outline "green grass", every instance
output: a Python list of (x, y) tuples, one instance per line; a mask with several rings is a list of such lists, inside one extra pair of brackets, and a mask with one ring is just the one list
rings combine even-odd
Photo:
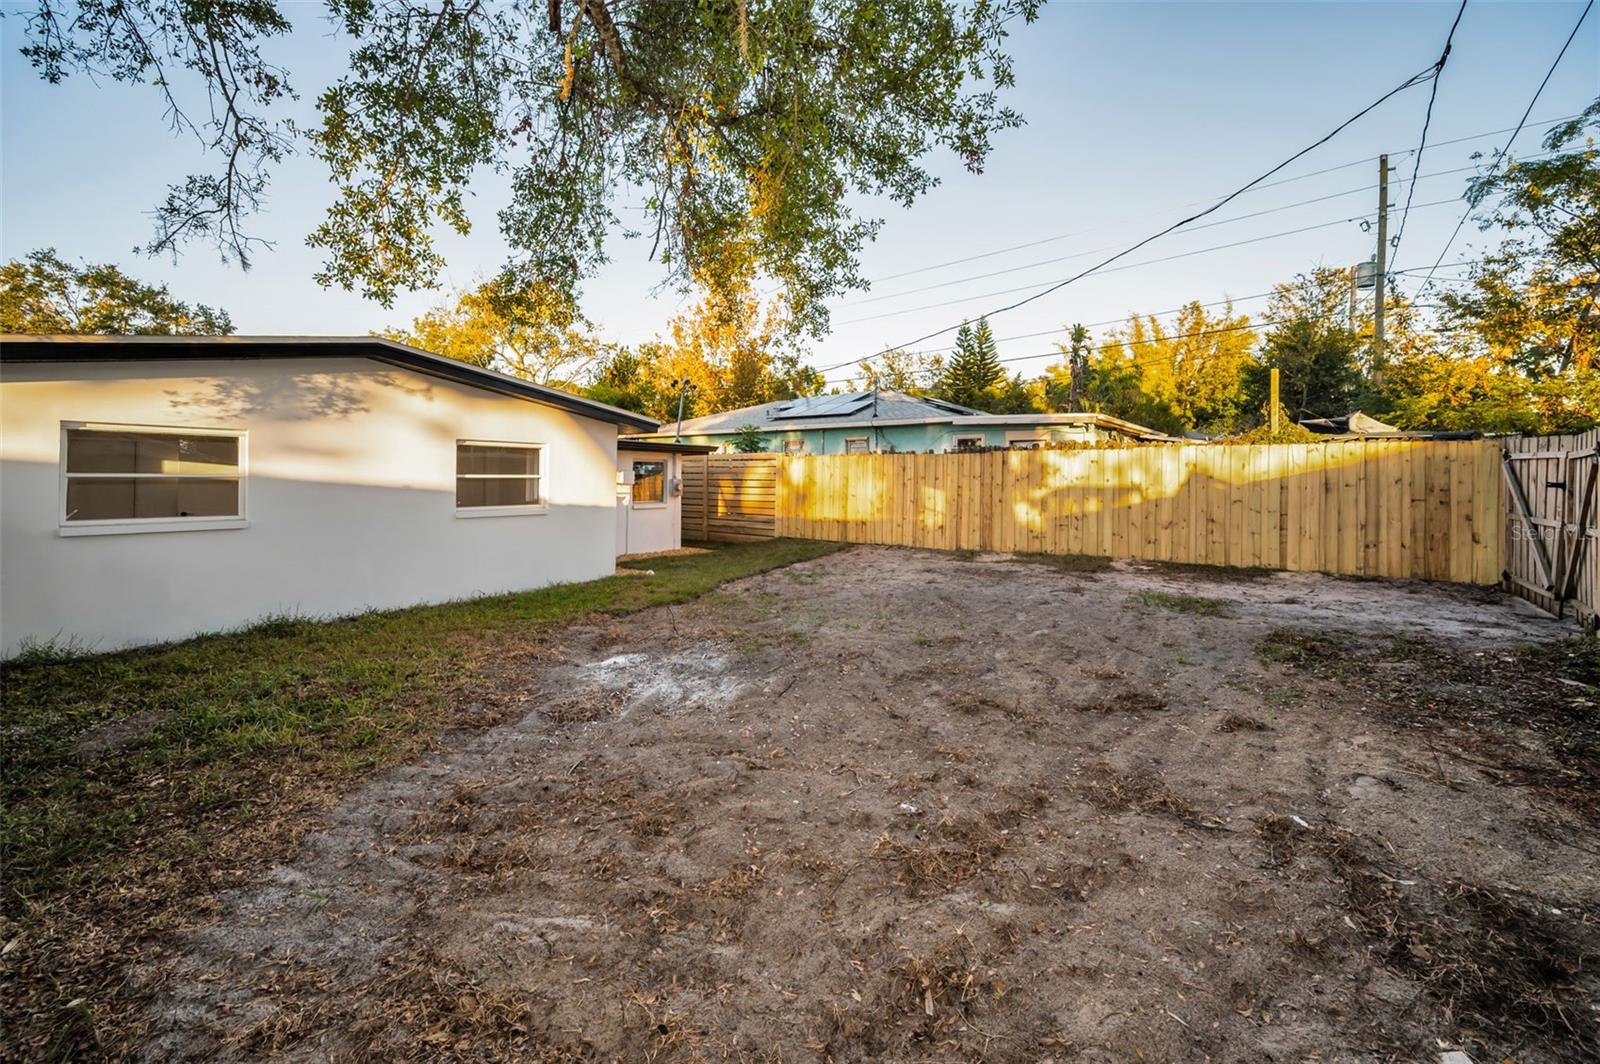
[(1173, 611), (1208, 616), (1224, 616), (1228, 604), (1225, 600), (1179, 593), (1172, 593), (1160, 591), (1146, 591), (1135, 596), (1136, 601), (1144, 605), (1162, 608)]
[(532, 648), (543, 633), (586, 615), (624, 613), (695, 598), (724, 582), (831, 552), (839, 545), (792, 540), (717, 546), (711, 553), (653, 559), (654, 576), (624, 576), (325, 622), (281, 616), (239, 631), (138, 650), (89, 656), (64, 648), (40, 648), (0, 666), (0, 730), (6, 749), (0, 768), (0, 860), (6, 868), (3, 911), (16, 916), (56, 892), (81, 893), (146, 867), (204, 856), (209, 841), (312, 787), (339, 786), (417, 752), (443, 728), (491, 724), (504, 711), (483, 679), (485, 667)]

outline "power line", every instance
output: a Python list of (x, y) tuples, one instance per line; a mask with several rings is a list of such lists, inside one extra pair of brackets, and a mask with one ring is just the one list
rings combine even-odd
[[(969, 296), (845, 320), (841, 325), (857, 324), (949, 306), (956, 303), (993, 298), (1030, 290), (1042, 283), (1049, 287), (999, 310), (970, 318), (958, 325), (936, 331), (909, 343), (882, 349), (889, 350), (912, 346), (921, 340), (937, 336), (974, 321), (979, 317), (990, 316), (1023, 305), (1096, 271), (1088, 270), (1059, 282), (1040, 282)], [(1369, 212), (1329, 221), (1131, 263), (1098, 272), (1103, 275), (1234, 248), (1364, 220), (1373, 215)], [(1454, 197), (1416, 205), (1415, 209), (1424, 209), (1458, 202)]]
[[(1496, 154), (1485, 177), (1493, 176), (1523, 128), (1533, 109), (1577, 35), (1594, 4), (1594, 0), (1588, 0), (1582, 12), (1529, 102), (1512, 134)], [(1468, 208), (1460, 217), (1451, 236), (1441, 251), (1434, 265), (1435, 270), (1448, 254), (1466, 221), (1477, 205), (1469, 200)], [(1426, 291), (1432, 279), (1432, 271), (1420, 291)]]
[(1437, 97), (1440, 78), (1451, 53), (1454, 35), (1462, 20), (1468, 0), (1462, 0), (1449, 31), (1441, 54), (1436, 63), (1419, 143), (1414, 155), (1413, 178), (1408, 190), (1397, 234), (1393, 243), (1394, 258), (1398, 258), (1398, 251), (1401, 245), (1415, 189), (1417, 176), (1427, 143), (1427, 138), (1435, 102)]
[[(1232, 305), (1272, 296), (1275, 292), (1265, 292), (1210, 301), (1141, 314), (1133, 313), (1117, 318), (1079, 324), (1091, 328), (1122, 324), (1136, 317), (1150, 319), (1169, 314), (1176, 314), (1196, 305), (1203, 309)], [(1060, 334), (1065, 331), (1065, 327), (996, 338), (996, 344)], [(864, 366), (879, 355), (874, 354), (826, 367), (817, 371), (824, 374), (851, 367)], [(1062, 352), (1055, 351), (999, 359), (1003, 364), (1056, 356)], [(1415, 280), (1411, 275), (1423, 273), (1426, 267), (1419, 267), (1408, 270), (1393, 271), (1395, 276)], [(1481, 259), (1468, 259), (1442, 265), (1448, 269), (1477, 265)], [(1251, 324), (1231, 327), (1235, 329), (1278, 323), (1268, 319), (1263, 319)], [(922, 354), (937, 354), (953, 349), (948, 346), (925, 350)], [(1455, 283), (1470, 280), (1469, 276), (1439, 279)], [(1411, 307), (1426, 309), (1425, 305), (1413, 303)], [(1337, 316), (1340, 311), (1328, 316)]]
[[(873, 283), (885, 282), (1000, 255), (1111, 228), (1127, 223), (1202, 204), (1209, 200), (1195, 200), (1068, 232), (928, 265), (875, 278)], [(1278, 180), (1255, 185), (1250, 191), (1256, 192), (1359, 166), (1365, 166), (1376, 160), (1379, 156), (1371, 156)], [(1433, 147), (1440, 148), (1482, 139), (1510, 132), (1513, 126), (1435, 142)], [(1573, 119), (1578, 115), (1569, 115), (1539, 121), (1536, 125), (1549, 127)], [(1396, 156), (1411, 154), (1413, 149), (1387, 153)]]
[[(1117, 245), (1106, 245), (1070, 254), (980, 274), (962, 277), (849, 302), (843, 306), (857, 306), (890, 300), (924, 292), (1068, 261), (1111, 249)], [(1359, 187), (1219, 220), (1190, 228), (1187, 232), (1193, 233), (1275, 213), (1370, 191), (1374, 185), (1370, 183)], [(1410, 180), (1414, 185), (1417, 181), (1476, 170), (1478, 166), (1471, 165), (1431, 172), (1425, 175), (1414, 175)], [(849, 319), (839, 324), (848, 324), (873, 319)], [(1535, 158), (1550, 158), (1562, 153), (1549, 153)], [(1410, 209), (1410, 194), (1406, 208)]]
[[(1149, 338), (1144, 340), (1119, 340), (1091, 346), (1087, 350), (1093, 354), (1122, 348), (1132, 349), (1153, 344), (1183, 341), (1215, 335), (1253, 330), (1303, 321), (1323, 321), (1343, 317), (1346, 312), (1341, 309), (1321, 314), (1275, 319), (1261, 319), (1180, 334)], [(1057, 350), (997, 359), (1000, 364), (1010, 364), (1041, 358), (1058, 357), (1069, 353), (1059, 348)], [(1161, 355), (1128, 358), (1117, 364), (1128, 366), (1150, 365), (1165, 360), (1167, 356)], [(918, 376), (937, 372), (936, 367), (923, 367), (911, 372)], [(1416, 309), (1429, 309), (1429, 305), (1411, 304)]]
[[(1375, 100), (1311, 144), (1301, 149), (1206, 208), (1169, 225), (1088, 268), (1041, 291), (988, 312), (985, 316), (994, 316), (1011, 311), (1061, 289), (1074, 282), (1195, 221), (1212, 213), (1327, 142), (1396, 95), (1426, 81), (1433, 76), (1433, 68), (1410, 77)], [(894, 346), (907, 347), (953, 330), (975, 319), (969, 319)]]

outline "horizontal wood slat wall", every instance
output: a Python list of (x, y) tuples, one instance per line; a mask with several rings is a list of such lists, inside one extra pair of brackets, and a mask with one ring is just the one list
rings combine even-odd
[(747, 541), (773, 538), (776, 534), (775, 504), (778, 456), (770, 454), (711, 454), (700, 456), (686, 456), (683, 463), (682, 530), (684, 539), (708, 541)]
[[(770, 456), (776, 463), (776, 535), (934, 548), (1093, 554), (1192, 563), (1493, 584), (1501, 580), (1503, 539), (1501, 449), (1495, 441), (1364, 440), (1292, 445), (1156, 445), (1121, 449), (996, 451), (975, 453)], [(685, 536), (693, 536), (686, 510)]]

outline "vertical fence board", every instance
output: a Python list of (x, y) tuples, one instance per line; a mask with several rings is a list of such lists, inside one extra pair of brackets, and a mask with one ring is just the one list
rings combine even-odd
[[(1102, 449), (809, 456), (711, 456), (684, 461), (684, 534), (706, 530), (711, 538), (753, 538), (777, 534), (846, 541), (958, 549), (1097, 554), (1170, 561), (1490, 583), (1531, 556), (1522, 533), (1513, 534), (1504, 522), (1498, 441), (1341, 440), (1305, 445), (1159, 445)], [(1558, 484), (1569, 447), (1527, 459), (1529, 496), (1537, 509), (1572, 507)], [(1583, 595), (1594, 600), (1595, 542), (1590, 531), (1579, 577)]]

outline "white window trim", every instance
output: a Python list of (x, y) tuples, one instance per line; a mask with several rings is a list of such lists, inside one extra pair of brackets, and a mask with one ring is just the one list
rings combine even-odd
[[(463, 445), (511, 447), (539, 451), (538, 474), (520, 478), (537, 480), (541, 502), (537, 504), (522, 505), (470, 507), (454, 506), (455, 517), (465, 519), (537, 515), (549, 513), (547, 444), (535, 442), (461, 438), (456, 440), (451, 453), (453, 467), (459, 468), (459, 447)], [(455, 473), (452, 478), (452, 498), (456, 496), (457, 482), (461, 479), (514, 479), (512, 476), (488, 474), (465, 474)]]
[[(671, 455), (665, 455), (661, 460), (663, 467), (663, 499), (659, 501), (641, 502), (633, 498), (632, 485), (629, 486), (628, 499), (630, 508), (646, 510), (663, 509), (669, 507), (668, 495), (673, 477), (673, 464)], [(654, 459), (630, 459), (630, 468), (641, 461), (654, 461)]]
[[(248, 468), (248, 433), (244, 430), (206, 427), (93, 422), (63, 421), (60, 425), (58, 457), (58, 535), (64, 537), (240, 529), (249, 527), (247, 502)], [(72, 430), (107, 431), (129, 431), (180, 436), (187, 435), (225, 436), (237, 439), (239, 458), (237, 475), (239, 510), (238, 516), (220, 517), (123, 518), (69, 522), (67, 518), (68, 454), (68, 433)], [(213, 474), (96, 474), (99, 478), (135, 479), (229, 479)]]
[(958, 451), (962, 449), (961, 444), (963, 440), (974, 440), (980, 448), (988, 447), (987, 435), (983, 433), (970, 433), (966, 434), (952, 434), (951, 451)]
[(1006, 447), (1014, 449), (1037, 449), (1048, 446), (1052, 441), (1048, 431), (1035, 431), (1020, 430), (1006, 432)]
[[(848, 454), (853, 453), (872, 453), (871, 441), (871, 437), (866, 435), (861, 435), (857, 436), (846, 436), (843, 441), (844, 453)], [(858, 452), (854, 452), (850, 451), (850, 443), (858, 441), (865, 445), (864, 451)]]

